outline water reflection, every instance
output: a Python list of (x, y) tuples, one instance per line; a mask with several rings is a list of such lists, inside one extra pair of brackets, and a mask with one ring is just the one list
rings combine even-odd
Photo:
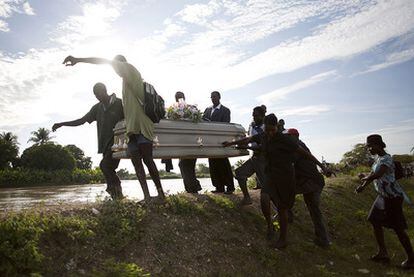
[[(60, 203), (68, 203), (79, 202), (86, 203), (104, 199), (108, 194), (105, 192), (106, 184), (89, 184), (85, 185), (50, 186), (23, 188), (10, 188), (0, 189), (0, 209), (5, 210), (16, 210), (29, 208), (41, 204), (46, 206), (57, 205)], [(143, 200), (143, 195), (140, 186), (137, 180), (122, 180), (123, 193), (128, 199), (137, 200)], [(174, 194), (185, 191), (182, 179), (164, 179), (162, 182), (164, 190), (167, 194)], [(199, 178), (203, 191), (210, 191), (214, 189), (209, 178)], [(151, 196), (157, 195), (155, 186), (151, 180), (147, 180)]]

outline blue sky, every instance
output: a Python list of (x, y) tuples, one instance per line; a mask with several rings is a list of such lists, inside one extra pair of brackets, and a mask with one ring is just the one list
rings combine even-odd
[[(294, 1), (290, 0), (269, 1), (265, 0), (237, 1), (218, 0), (204, 1), (123, 1), (119, 0), (75, 1), (66, 0), (40, 1), (0, 0), (0, 131), (11, 131), (18, 135), (21, 149), (26, 148), (30, 132), (40, 127), (51, 127), (54, 122), (76, 119), (84, 115), (96, 101), (92, 93), (93, 83), (103, 81), (111, 91), (121, 95), (121, 80), (106, 66), (79, 65), (68, 69), (61, 64), (66, 55), (111, 57), (121, 53), (140, 70), (144, 78), (155, 86), (169, 105), (176, 90), (185, 91), (188, 103), (197, 103), (202, 110), (209, 105), (209, 93), (213, 90), (222, 91), (222, 103), (232, 110), (232, 122), (248, 125), (252, 108), (263, 103), (280, 118), (285, 118), (286, 126), (299, 129), (301, 136), (317, 157), (323, 156), (329, 161), (335, 162), (356, 143), (363, 142), (366, 135), (374, 132), (383, 135), (390, 153), (408, 153), (414, 145), (414, 77), (414, 0), (379, 1), (367, 0)], [(95, 123), (75, 128), (64, 127), (54, 133), (57, 143), (78, 145), (98, 164)], [(121, 166), (130, 168), (128, 161), (122, 161)]]

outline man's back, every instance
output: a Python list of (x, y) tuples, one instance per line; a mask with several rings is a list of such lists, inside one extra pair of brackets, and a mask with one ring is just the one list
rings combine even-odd
[[(320, 190), (324, 187), (325, 183), (324, 179), (322, 175), (318, 170), (316, 164), (312, 161), (308, 159), (301, 156), (298, 156), (295, 162), (295, 172), (297, 183), (298, 188), (305, 182), (306, 182), (305, 187), (302, 188), (304, 193), (316, 191)], [(305, 145), (306, 144), (299, 139), (299, 145), (304, 149), (310, 152), (309, 148)], [(312, 183), (307, 183), (306, 180), (312, 180)]]
[(145, 113), (143, 105), (145, 100), (144, 85), (141, 75), (135, 67), (126, 62), (114, 62), (113, 66), (118, 75), (122, 77), (123, 81), (122, 95), (123, 99), (125, 117), (127, 134), (129, 135), (134, 134), (141, 134), (149, 140), (153, 140), (154, 136), (154, 125), (150, 118)]

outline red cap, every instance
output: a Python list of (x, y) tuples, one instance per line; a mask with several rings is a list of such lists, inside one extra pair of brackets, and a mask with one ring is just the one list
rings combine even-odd
[(288, 128), (290, 129), (287, 129), (286, 133), (290, 135), (300, 136), (299, 135), (299, 133), (297, 129), (293, 128)]

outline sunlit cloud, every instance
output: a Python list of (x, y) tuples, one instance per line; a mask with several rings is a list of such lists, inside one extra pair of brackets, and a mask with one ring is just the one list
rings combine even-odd
[[(80, 8), (79, 14), (67, 14), (65, 18), (49, 30), (52, 47), (34, 48), (24, 53), (0, 54), (0, 112), (3, 126), (17, 126), (23, 124), (49, 123), (57, 118), (73, 119), (73, 115), (82, 116), (96, 100), (90, 90), (94, 83), (100, 81), (106, 83), (110, 91), (120, 94), (121, 81), (109, 66), (77, 65), (71, 69), (60, 64), (66, 55), (112, 57), (117, 54), (124, 54), (130, 62), (138, 68), (145, 80), (152, 83), (169, 104), (173, 101), (173, 94), (178, 90), (184, 91), (189, 103), (198, 104), (201, 110), (210, 105), (209, 93), (213, 90), (221, 91), (223, 103), (231, 108), (234, 121), (250, 119), (251, 110), (258, 103), (267, 103), (279, 116), (318, 116), (336, 109), (333, 105), (320, 105), (317, 100), (304, 106), (271, 107), (270, 103), (278, 103), (283, 99), (289, 99), (289, 95), (323, 82), (335, 82), (341, 75), (340, 68), (324, 67), (303, 80), (293, 77), (296, 71), (328, 61), (341, 62), (351, 60), (382, 46), (391, 40), (401, 41), (401, 45), (383, 53), (358, 72), (373, 72), (411, 60), (413, 56), (413, 42), (403, 38), (414, 31), (414, 2), (408, 0), (380, 1), (344, 1), (340, 0), (320, 1), (317, 5), (310, 1), (277, 1), (263, 0), (237, 1), (215, 0), (179, 7), (165, 17), (160, 19), (156, 28), (141, 38), (122, 36), (117, 24), (127, 9), (137, 4), (132, 1), (86, 1), (75, 2)], [(291, 73), (289, 80), (298, 80), (280, 88), (275, 85), (259, 88), (264, 94), (252, 96), (250, 102), (237, 97), (238, 90), (272, 76), (278, 78), (280, 73)], [(27, 1), (0, 1), (0, 31), (10, 31), (9, 20), (16, 13), (31, 15), (40, 12), (33, 10)], [(26, 110), (24, 114), (17, 111)]]
[(96, 1), (94, 2), (87, 2), (82, 4), (82, 14), (69, 16), (66, 20), (58, 25), (55, 34), (54, 40), (63, 44), (71, 44), (78, 43), (88, 38), (99, 37), (111, 34), (112, 28), (112, 24), (121, 14), (121, 10), (123, 6), (127, 1)]

